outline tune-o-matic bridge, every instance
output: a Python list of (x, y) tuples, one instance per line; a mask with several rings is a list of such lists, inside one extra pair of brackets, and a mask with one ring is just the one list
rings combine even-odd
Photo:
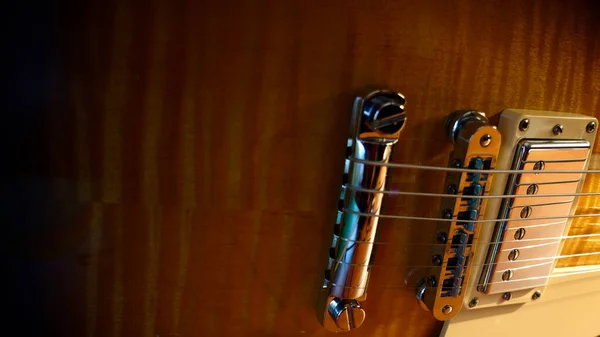
[(366, 292), (370, 271), (370, 263), (383, 196), (383, 194), (371, 190), (384, 191), (388, 163), (393, 148), (406, 121), (404, 110), (405, 99), (401, 94), (386, 90), (372, 92), (368, 96), (356, 98), (347, 154), (352, 157), (346, 159), (344, 176), (337, 221), (334, 227), (334, 236), (329, 258), (328, 267), (325, 272), (325, 283), (323, 287), (323, 301), (320, 314), (321, 323), (328, 329), (334, 331), (347, 331), (357, 327), (365, 320), (365, 312), (358, 302), (366, 299)]
[(479, 233), (479, 225), (476, 221), (482, 219), (487, 199), (477, 197), (486, 196), (489, 192), (493, 174), (463, 171), (463, 169), (480, 170), (492, 170), (495, 165), (501, 141), (500, 133), (488, 121), (483, 113), (475, 111), (457, 111), (449, 117), (447, 125), (449, 136), (455, 147), (450, 157), (450, 167), (461, 169), (447, 173), (444, 192), (455, 196), (443, 198), (441, 209), (441, 216), (444, 220), (437, 223), (436, 241), (432, 254), (432, 265), (428, 275), (417, 283), (417, 298), (424, 308), (431, 311), (438, 320), (446, 320), (456, 315), (461, 308), (466, 285), (468, 284), (472, 260)]

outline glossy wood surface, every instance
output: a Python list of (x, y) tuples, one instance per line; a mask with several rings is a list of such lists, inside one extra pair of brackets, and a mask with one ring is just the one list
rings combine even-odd
[[(505, 107), (576, 112), (600, 117), (600, 9), (591, 1), (238, 1), (96, 1), (64, 4), (48, 9), (47, 20), (28, 26), (18, 16), (10, 23), (26, 32), (31, 45), (44, 44), (43, 51), (15, 45), (15, 87), (9, 111), (14, 122), (5, 126), (7, 168), (10, 179), (5, 196), (3, 259), (10, 276), (6, 300), (13, 311), (12, 325), (24, 335), (99, 336), (329, 336), (316, 321), (315, 305), (332, 232), (353, 95), (373, 86), (398, 90), (406, 96), (408, 120), (393, 161), (445, 166), (451, 148), (442, 135), (445, 116), (456, 109), (475, 108), (496, 117)], [(372, 272), (365, 325), (348, 336), (435, 336), (442, 326), (415, 304), (412, 285), (404, 286), (410, 265), (429, 264), (429, 247), (408, 244), (431, 242), (433, 226), (423, 223), (382, 220), (380, 239), (394, 243), (378, 247), (375, 264)], [(409, 191), (442, 192), (443, 173), (391, 170), (390, 187)], [(384, 201), (385, 212), (437, 217), (439, 199), (394, 197)], [(599, 242), (569, 240), (565, 252), (600, 251)], [(580, 212), (599, 213), (600, 198), (579, 201)], [(600, 232), (589, 219), (576, 222), (572, 233)], [(596, 256), (564, 261), (565, 265), (600, 262)], [(589, 176), (586, 191), (598, 190), (600, 178)]]

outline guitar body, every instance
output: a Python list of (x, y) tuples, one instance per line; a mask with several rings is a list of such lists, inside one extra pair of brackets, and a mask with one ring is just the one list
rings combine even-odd
[[(14, 310), (9, 326), (26, 331), (20, 335), (103, 336), (325, 336), (331, 334), (319, 324), (317, 304), (333, 228), (353, 98), (371, 88), (390, 88), (405, 95), (407, 122), (390, 161), (446, 167), (451, 146), (443, 133), (445, 117), (454, 110), (473, 108), (487, 113), (493, 123), (504, 108), (568, 111), (600, 118), (600, 12), (591, 1), (368, 1), (239, 1), (136, 2), (119, 1), (61, 5), (48, 15), (52, 29), (31, 42), (52, 46), (32, 59), (45, 60), (43, 84), (32, 89), (38, 100), (28, 102), (27, 95), (13, 97), (15, 128), (6, 132), (12, 187), (8, 189), (4, 251), (10, 283), (6, 300)], [(418, 306), (408, 268), (373, 267), (365, 309), (369, 312), (364, 324), (348, 336), (437, 336), (444, 325)], [(409, 244), (429, 241), (435, 234), (435, 227), (414, 221), (381, 219), (378, 238), (395, 243), (375, 247), (375, 265), (422, 265), (430, 261), (430, 247)], [(444, 186), (443, 171), (389, 171), (390, 189), (440, 193)], [(391, 196), (382, 202), (385, 213), (438, 216), (439, 204), (426, 198)], [(599, 257), (588, 256), (559, 262), (567, 266), (600, 263)], [(578, 250), (584, 243), (570, 240), (564, 249)], [(587, 186), (598, 186), (598, 179), (589, 178)]]

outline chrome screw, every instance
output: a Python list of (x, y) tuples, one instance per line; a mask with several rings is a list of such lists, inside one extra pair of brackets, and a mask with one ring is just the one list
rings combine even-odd
[(523, 218), (527, 218), (531, 215), (532, 211), (532, 208), (530, 206), (526, 206), (522, 208), (520, 212), (520, 217)]
[(587, 134), (588, 133), (593, 133), (595, 131), (596, 127), (596, 122), (592, 121), (591, 123), (590, 121), (586, 127)]
[(508, 301), (512, 298), (512, 294), (510, 292), (506, 292), (502, 295), (502, 299), (506, 301)]
[(374, 131), (378, 131), (387, 134), (393, 134), (399, 132), (403, 127), (406, 121), (406, 116), (404, 113), (404, 105), (406, 102), (403, 96), (395, 93), (384, 93), (383, 92), (366, 99), (363, 103), (363, 111), (370, 120), (367, 126)]
[(469, 303), (469, 307), (472, 308), (476, 307), (479, 303), (480, 302), (478, 298), (476, 297), (474, 297)]
[(485, 134), (481, 137), (480, 141), (480, 145), (483, 147), (486, 147), (490, 145), (492, 140), (492, 139), (491, 135), (487, 134)]
[(536, 300), (540, 298), (541, 297), (541, 293), (540, 291), (536, 291), (532, 296), (532, 300)]
[(527, 188), (526, 192), (528, 195), (537, 194), (539, 188), (537, 184), (532, 184)]
[(513, 249), (509, 252), (508, 256), (508, 260), (513, 261), (517, 259), (519, 257), (520, 253), (518, 249)]
[(529, 119), (524, 119), (520, 121), (519, 125), (519, 129), (522, 131), (526, 131), (529, 127), (530, 122)]
[(447, 305), (442, 308), (442, 313), (446, 314), (444, 315), (449, 315), (453, 310), (452, 306), (448, 305)]
[(526, 230), (523, 228), (519, 228), (519, 229), (515, 231), (514, 238), (516, 240), (521, 240), (525, 236)]
[(564, 129), (562, 125), (558, 124), (553, 127), (552, 131), (554, 135), (559, 135), (563, 133), (563, 129)]
[(345, 331), (354, 328), (358, 327), (363, 323), (365, 316), (365, 312), (361, 307), (354, 305), (346, 304), (343, 309), (341, 314), (338, 318), (336, 322), (339, 328)]
[(364, 310), (357, 301), (353, 300), (349, 301), (342, 300), (338, 298), (334, 298), (329, 305), (329, 314), (331, 314), (338, 328), (343, 331), (347, 331), (359, 327), (364, 321), (366, 315)]

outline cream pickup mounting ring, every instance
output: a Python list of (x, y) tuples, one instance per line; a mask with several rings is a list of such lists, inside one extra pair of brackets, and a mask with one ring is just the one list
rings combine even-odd
[(501, 114), (498, 129), (503, 138), (496, 166), (496, 170), (514, 170), (509, 174), (496, 174), (490, 193), (495, 196), (510, 195), (510, 197), (489, 199), (484, 219), (503, 219), (482, 227), (479, 235), (481, 243), (476, 249), (471, 283), (463, 300), (464, 306), (471, 309), (542, 301), (544, 291), (552, 274), (564, 242), (561, 238), (568, 235), (571, 220), (585, 176), (582, 172), (587, 169), (594, 142), (597, 120), (592, 117), (570, 113), (509, 109)]

